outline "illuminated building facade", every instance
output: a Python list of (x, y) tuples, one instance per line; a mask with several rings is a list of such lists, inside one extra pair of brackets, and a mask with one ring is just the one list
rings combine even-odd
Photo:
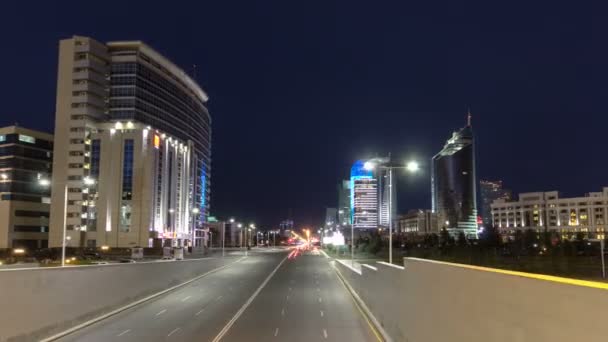
[(184, 71), (143, 43), (138, 41), (100, 43), (90, 38), (76, 36), (60, 42), (55, 132), (57, 137), (53, 163), (57, 171), (53, 175), (52, 212), (49, 242), (50, 247), (61, 246), (63, 226), (66, 227), (71, 246), (77, 247), (190, 246), (201, 246), (203, 237), (202, 226), (208, 215), (210, 160), (211, 118), (205, 106), (208, 99), (203, 91)]
[(374, 176), (372, 171), (365, 169), (363, 160), (356, 161), (351, 169), (351, 178), (350, 182), (351, 194), (351, 210), (352, 224), (354, 229), (376, 229), (378, 225), (378, 193), (377, 180)]
[(441, 227), (445, 227), (450, 233), (455, 234), (462, 232), (468, 237), (477, 238), (476, 173), (474, 139), (469, 115), (468, 125), (454, 133), (447, 141), (442, 150), (432, 158), (432, 209), (439, 217)]
[(342, 180), (338, 185), (338, 224), (346, 226), (351, 224), (350, 208), (351, 202), (350, 196), (351, 198), (350, 180)]
[(582, 197), (560, 198), (558, 191), (524, 193), (520, 194), (518, 200), (497, 199), (491, 204), (493, 225), (503, 234), (511, 234), (518, 230), (524, 230), (531, 229), (538, 232), (546, 230), (558, 233), (565, 239), (574, 237), (576, 233), (583, 233), (589, 238), (602, 239), (606, 238), (608, 208), (608, 187), (604, 187), (601, 192), (591, 192)]
[(511, 200), (511, 191), (503, 188), (502, 181), (498, 180), (499, 181), (480, 180), (479, 183), (480, 188), (481, 206), (481, 214), (483, 225), (487, 227), (492, 224), (492, 219), (491, 204), (496, 200), (500, 199)]
[(0, 249), (7, 248), (20, 248), (30, 252), (40, 248), (46, 248), (48, 244), (50, 197), (50, 181), (52, 165), (53, 135), (46, 133), (32, 130), (17, 126), (0, 127)]

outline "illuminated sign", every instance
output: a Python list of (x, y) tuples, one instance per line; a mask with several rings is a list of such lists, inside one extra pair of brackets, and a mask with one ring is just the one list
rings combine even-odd
[(153, 139), (154, 147), (157, 149), (159, 149), (160, 145), (160, 136), (159, 136), (155, 134)]

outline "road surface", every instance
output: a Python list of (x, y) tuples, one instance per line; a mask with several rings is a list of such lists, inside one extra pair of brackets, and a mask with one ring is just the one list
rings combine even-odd
[[(170, 293), (132, 308), (64, 337), (59, 341), (215, 341), (374, 341), (378, 340), (367, 320), (361, 313), (329, 264), (329, 259), (317, 253), (310, 253), (287, 259), (287, 251), (255, 252), (228, 267), (204, 277)], [(231, 253), (231, 257), (238, 261), (239, 253)]]

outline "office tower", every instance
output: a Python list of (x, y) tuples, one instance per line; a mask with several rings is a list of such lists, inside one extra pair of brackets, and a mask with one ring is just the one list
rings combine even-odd
[(466, 126), (453, 134), (451, 138), (447, 140), (442, 150), (432, 158), (432, 211), (438, 214), (440, 226), (447, 228), (450, 233), (455, 234), (462, 232), (468, 237), (477, 238), (476, 178), (474, 138), (470, 120), (471, 116), (469, 112)]
[(338, 214), (338, 209), (336, 208), (326, 208), (325, 223), (326, 226), (332, 226), (337, 224)]
[(206, 108), (207, 96), (197, 83), (181, 69), (159, 53), (140, 41), (126, 41), (102, 43), (86, 37), (76, 36), (60, 41), (55, 130), (54, 162), (52, 208), (49, 245), (53, 247), (61, 246), (64, 226), (70, 239), (69, 246), (84, 247), (113, 246), (118, 247), (147, 246), (201, 246), (203, 237), (202, 225), (208, 215), (211, 138), (211, 118)]
[(496, 200), (500, 199), (504, 199), (507, 201), (511, 199), (511, 191), (503, 188), (503, 185), (501, 180), (496, 181), (480, 180), (479, 183), (480, 187), (481, 205), (481, 215), (484, 226), (488, 227), (488, 226), (492, 225), (492, 219), (491, 204)]
[(0, 127), (0, 248), (15, 248), (24, 249), (24, 252), (29, 253), (36, 249), (48, 247), (50, 196), (50, 184), (52, 165), (53, 135), (16, 126)]
[(372, 171), (365, 169), (363, 160), (357, 160), (351, 168), (351, 215), (353, 228), (358, 229), (376, 229), (378, 224), (378, 195), (377, 180), (374, 176)]
[(338, 185), (338, 224), (345, 226), (349, 225), (351, 223), (350, 210), (350, 201), (351, 203), (350, 194), (351, 193), (350, 186), (350, 180), (342, 180)]

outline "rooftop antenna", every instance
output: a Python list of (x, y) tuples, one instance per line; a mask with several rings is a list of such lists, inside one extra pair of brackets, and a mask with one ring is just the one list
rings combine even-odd
[(471, 123), (472, 115), (470, 110), (470, 106), (469, 105), (467, 112), (467, 127), (471, 127)]

